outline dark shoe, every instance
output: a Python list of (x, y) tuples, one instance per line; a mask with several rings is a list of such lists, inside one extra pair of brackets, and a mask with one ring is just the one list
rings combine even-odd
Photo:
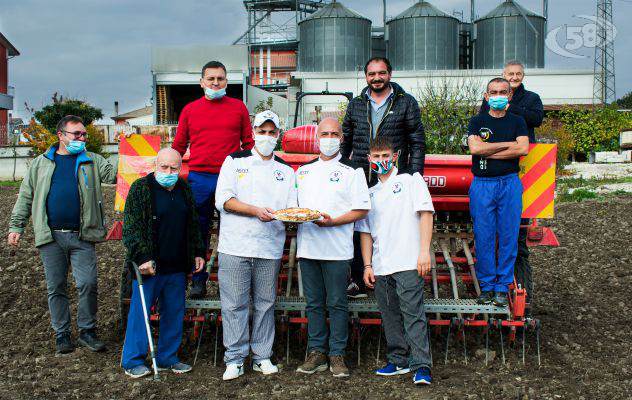
[(199, 299), (205, 297), (207, 293), (206, 282), (206, 281), (197, 280), (193, 280), (192, 282), (191, 289), (189, 295), (191, 299)]
[(86, 330), (88, 331), (81, 332), (79, 338), (79, 344), (85, 347), (94, 352), (99, 352), (105, 350), (106, 347), (104, 342), (101, 341), (97, 336), (95, 330)]
[(493, 304), (498, 307), (506, 307), (508, 304), (508, 293), (506, 292), (496, 292), (493, 300)]
[(298, 367), (296, 371), (307, 374), (312, 374), (316, 372), (325, 371), (328, 367), (327, 356), (323, 353), (316, 351), (312, 351), (314, 352), (310, 352), (306, 360), (302, 365)]
[(414, 384), (419, 385), (430, 385), (432, 382), (431, 370), (429, 368), (425, 367), (420, 367), (416, 372), (413, 378), (413, 380)]
[(480, 296), (478, 298), (477, 303), (483, 305), (491, 304), (493, 302), (494, 298), (494, 292), (492, 291), (482, 291)]
[(355, 299), (364, 298), (368, 297), (366, 290), (361, 290), (356, 283), (352, 282), (351, 282), (347, 288), (347, 296), (350, 298)]
[(343, 356), (330, 356), (330, 370), (334, 377), (349, 377), (349, 370), (345, 363)]
[(71, 340), (71, 336), (70, 333), (66, 333), (61, 335), (56, 338), (56, 349), (57, 353), (64, 354), (70, 353), (74, 351), (75, 347)]

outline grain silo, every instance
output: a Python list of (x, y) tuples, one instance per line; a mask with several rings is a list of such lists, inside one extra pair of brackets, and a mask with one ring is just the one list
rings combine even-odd
[(509, 60), (520, 60), (528, 68), (544, 68), (544, 48), (546, 19), (542, 16), (523, 7), (513, 0), (506, 0), (488, 14), (475, 21), (474, 66), (478, 69), (496, 69), (503, 68), (505, 63)]
[(299, 61), (298, 70), (304, 72), (332, 72), (355, 71), (371, 57), (371, 20), (347, 8), (340, 3), (334, 1), (302, 21), (298, 24), (299, 34)]
[(387, 22), (388, 41), (387, 52), (393, 68), (397, 70), (424, 70), (457, 69), (459, 65), (459, 20), (441, 11), (426, 1), (420, 1), (414, 5)]

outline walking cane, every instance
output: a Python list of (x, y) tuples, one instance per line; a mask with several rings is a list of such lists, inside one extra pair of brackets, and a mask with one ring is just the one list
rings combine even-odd
[(152, 336), (149, 323), (149, 317), (147, 311), (146, 302), (143, 287), (143, 282), (141, 273), (138, 266), (135, 262), (131, 261), (135, 271), (138, 283), (139, 292), (141, 300), (147, 337), (148, 339), (152, 361), (152, 364), (154, 372), (154, 380), (160, 380), (159, 375), (153, 343)]

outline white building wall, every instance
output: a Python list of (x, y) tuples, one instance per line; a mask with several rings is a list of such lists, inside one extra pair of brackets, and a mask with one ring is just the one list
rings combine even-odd
[[(525, 73), (524, 85), (529, 90), (538, 93), (545, 105), (582, 104), (592, 104), (594, 74), (592, 70), (565, 70), (527, 69)], [(455, 83), (466, 80), (473, 80), (480, 86), (481, 96), (485, 89), (485, 84), (491, 79), (499, 76), (500, 71), (490, 70), (448, 70), (444, 71), (394, 71), (392, 81), (398, 83), (407, 92), (418, 98), (423, 88), (431, 82), (436, 86), (445, 80)], [(295, 72), (291, 75), (300, 82), (300, 91), (305, 92), (320, 92), (327, 89), (331, 92), (351, 92), (356, 96), (366, 87), (365, 74), (361, 71), (345, 73), (317, 73)], [(314, 111), (315, 105), (321, 105), (324, 111), (337, 111), (341, 102), (347, 102), (343, 96), (308, 96), (303, 99), (302, 104), (303, 123), (310, 123), (309, 114)], [(290, 109), (295, 108), (295, 97), (290, 96)]]

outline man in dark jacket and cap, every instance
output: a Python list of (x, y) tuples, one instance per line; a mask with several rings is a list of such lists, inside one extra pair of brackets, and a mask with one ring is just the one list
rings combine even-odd
[[(392, 70), (390, 62), (385, 57), (374, 57), (367, 61), (364, 68), (365, 76), (368, 86), (363, 89), (360, 95), (352, 99), (347, 108), (345, 117), (342, 124), (344, 139), (341, 145), (341, 155), (363, 167), (369, 183), (378, 179), (369, 169), (368, 154), (370, 145), (376, 137), (388, 137), (398, 153), (398, 170), (405, 170), (411, 173), (418, 172), (423, 175), (425, 152), (425, 136), (418, 102), (413, 96), (405, 92), (398, 84), (391, 82)], [(351, 269), (351, 283), (348, 289), (348, 295), (353, 298), (366, 297), (363, 280), (363, 268), (359, 242), (359, 234), (355, 233), (354, 238), (355, 254)]]
[[(504, 67), (502, 77), (510, 82), (512, 93), (512, 97), (505, 109), (506, 111), (520, 116), (524, 118), (528, 129), (529, 143), (535, 143), (535, 128), (541, 126), (544, 116), (543, 104), (539, 95), (533, 92), (526, 90), (522, 82), (524, 78), (524, 66), (520, 61), (514, 60), (506, 63)], [(528, 258), (529, 256), (529, 250), (527, 246), (527, 228), (521, 228), (519, 233), (518, 246), (518, 251), (514, 271), (516, 281), (523, 288), (527, 289), (527, 303), (531, 306), (533, 299), (533, 286), (532, 273)], [(487, 114), (490, 108), (488, 103), (484, 98), (480, 110), (480, 114)], [(522, 219), (521, 224), (523, 226), (529, 224), (529, 219)]]

